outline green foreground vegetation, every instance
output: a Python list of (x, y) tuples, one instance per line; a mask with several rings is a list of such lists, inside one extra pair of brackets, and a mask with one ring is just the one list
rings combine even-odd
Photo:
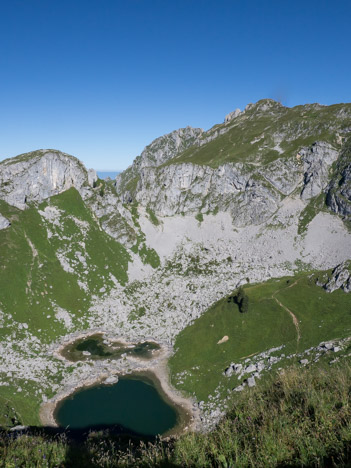
[(91, 433), (84, 442), (69, 441), (65, 436), (23, 435), (16, 437), (3, 431), (0, 440), (0, 461), (2, 467), (191, 467), (249, 467), (316, 466), (350, 466), (351, 456), (351, 367), (344, 361), (327, 368), (321, 364), (303, 370), (292, 367), (281, 373), (277, 373), (254, 389), (246, 389), (243, 393), (235, 395), (227, 415), (210, 434), (189, 433), (178, 438), (166, 441), (124, 443), (104, 433)]

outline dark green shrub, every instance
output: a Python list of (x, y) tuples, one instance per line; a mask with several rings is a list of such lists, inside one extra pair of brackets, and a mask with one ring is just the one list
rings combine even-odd
[(242, 299), (242, 300), (239, 306), (240, 310), (241, 313), (245, 313), (248, 312), (249, 306), (249, 299), (247, 295), (245, 295)]

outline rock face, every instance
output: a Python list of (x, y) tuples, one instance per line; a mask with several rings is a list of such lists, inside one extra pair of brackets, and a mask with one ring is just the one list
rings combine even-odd
[(184, 151), (191, 146), (200, 138), (203, 133), (203, 129), (187, 126), (186, 128), (182, 128), (160, 137), (156, 139), (144, 149), (140, 156), (140, 168), (155, 166), (159, 166), (164, 163), (173, 158), (178, 154)]
[(240, 115), (241, 111), (238, 107), (236, 110), (226, 115), (225, 118), (224, 122), (227, 123), (228, 123), (234, 119), (239, 115)]
[[(305, 203), (327, 190), (332, 166), (338, 159), (340, 152), (340, 138), (336, 138), (333, 132), (344, 124), (344, 119), (351, 119), (351, 108), (342, 109), (334, 116), (322, 117), (329, 109), (316, 104), (303, 106), (298, 111), (292, 111), (273, 100), (262, 100), (255, 104), (249, 104), (242, 113), (239, 108), (226, 116), (224, 124), (215, 126), (207, 132), (189, 127), (171, 133), (156, 140), (144, 150), (131, 167), (116, 178), (116, 191), (124, 204), (136, 202), (143, 207), (152, 209), (158, 216), (168, 216), (226, 211), (231, 213), (234, 225), (241, 227), (249, 225), (258, 225), (268, 220), (278, 209), (284, 197), (297, 193)], [(348, 181), (351, 176), (351, 168), (344, 170), (345, 189), (338, 199), (335, 194), (329, 199), (335, 210), (348, 212), (343, 199), (351, 193)], [(317, 140), (308, 146), (299, 143), (314, 134), (319, 135), (321, 130), (330, 132), (328, 139), (335, 142)], [(238, 152), (238, 157), (232, 157), (232, 162), (217, 164), (216, 159), (231, 159), (226, 154)], [(322, 113), (319, 125), (308, 114)], [(240, 151), (248, 152), (248, 157), (242, 160)]]
[(125, 204), (134, 199), (143, 206), (151, 206), (158, 216), (172, 216), (180, 213), (191, 214), (212, 212), (215, 210), (230, 211), (236, 226), (257, 225), (267, 220), (278, 208), (283, 195), (288, 195), (301, 185), (301, 199), (307, 200), (320, 194), (327, 186), (330, 165), (338, 158), (338, 153), (331, 145), (321, 142), (317, 142), (310, 147), (302, 148), (299, 154), (301, 160), (281, 158), (261, 168), (254, 167), (240, 163), (229, 163), (220, 166), (216, 169), (208, 166), (188, 163), (178, 164), (171, 164), (159, 167), (145, 167), (139, 172), (133, 196), (129, 191), (120, 193)]
[(93, 187), (94, 185), (97, 181), (97, 174), (95, 170), (93, 169), (89, 169), (88, 172), (88, 183), (90, 187)]
[(332, 292), (338, 289), (341, 289), (348, 293), (351, 291), (351, 261), (346, 261), (339, 265), (333, 270), (332, 275), (328, 282), (324, 286), (327, 292)]
[(150, 145), (146, 146), (141, 155), (136, 158), (131, 166), (126, 171), (116, 176), (116, 186), (118, 193), (122, 194), (124, 202), (132, 201), (132, 189), (135, 184), (135, 180), (139, 178), (140, 174), (144, 168), (151, 167), (157, 167), (163, 164), (173, 158), (198, 142), (204, 131), (199, 128), (193, 128), (189, 126), (188, 127), (179, 129), (158, 138), (153, 141)]
[(210, 167), (191, 164), (176, 164), (158, 168), (148, 167), (141, 172), (137, 187), (135, 198), (142, 206), (151, 206), (158, 216), (171, 216), (183, 213), (205, 213), (220, 209), (230, 211), (237, 225), (256, 224), (262, 222), (274, 213), (281, 198), (280, 194), (273, 188), (267, 189), (264, 185), (254, 178), (243, 164), (226, 164), (214, 170)]
[(301, 193), (301, 197), (303, 200), (307, 200), (318, 195), (327, 187), (329, 179), (329, 169), (333, 162), (337, 160), (339, 153), (330, 144), (323, 142), (316, 142), (310, 147), (301, 149), (300, 153), (304, 168), (304, 186)]
[[(158, 138), (148, 145), (127, 170), (117, 176), (114, 190), (111, 183), (99, 197), (96, 186), (97, 177), (94, 170), (87, 171), (78, 160), (66, 154), (51, 150), (41, 150), (23, 155), (0, 163), (0, 198), (21, 209), (25, 208), (29, 202), (37, 202), (73, 187), (77, 188), (96, 216), (105, 232), (129, 247), (135, 244), (138, 234), (128, 205), (135, 202), (142, 208), (153, 211), (155, 215), (161, 217), (185, 214), (194, 216), (221, 211), (230, 213), (235, 227), (263, 224), (277, 212), (286, 196), (299, 197), (305, 203), (328, 190), (327, 203), (332, 210), (346, 217), (351, 216), (351, 167), (349, 153), (343, 157), (339, 157), (345, 137), (351, 130), (346, 123), (351, 121), (351, 105), (332, 106), (332, 110), (316, 104), (289, 109), (272, 100), (267, 99), (247, 106), (242, 112), (238, 109), (227, 115), (224, 122), (207, 131), (197, 128), (185, 127)], [(336, 161), (339, 166), (339, 177), (330, 182), (331, 170)], [(317, 112), (321, 118), (314, 118)], [(321, 134), (326, 141), (320, 139)]]
[(329, 185), (326, 202), (330, 209), (336, 213), (342, 216), (347, 220), (351, 220), (351, 138), (345, 145), (339, 161), (333, 178)]
[(76, 187), (79, 191), (85, 183), (87, 186), (89, 182), (92, 185), (97, 178), (95, 171), (90, 171), (88, 175), (86, 170), (80, 161), (73, 157), (61, 152), (52, 150), (40, 150), (33, 153), (29, 153), (10, 159), (4, 161), (0, 163), (0, 197), (10, 204), (24, 210), (29, 202), (40, 202), (47, 198), (60, 193), (72, 187)]
[(5, 229), (10, 226), (11, 223), (3, 216), (0, 213), (0, 230), (3, 229)]

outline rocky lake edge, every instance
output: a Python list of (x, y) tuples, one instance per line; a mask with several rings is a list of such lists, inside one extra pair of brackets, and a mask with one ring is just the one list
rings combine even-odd
[[(116, 365), (116, 361), (123, 360), (106, 359), (100, 359), (96, 361), (90, 361), (92, 372), (90, 378), (81, 381), (78, 375), (50, 399), (44, 402), (41, 406), (39, 414), (42, 425), (48, 427), (59, 427), (55, 418), (55, 413), (58, 407), (63, 401), (78, 391), (103, 384), (110, 385), (117, 384), (119, 376), (138, 378), (151, 382), (154, 386), (162, 399), (177, 411), (177, 424), (162, 437), (177, 436), (189, 430), (199, 430), (201, 426), (200, 411), (195, 402), (184, 396), (169, 383), (169, 372), (167, 363), (172, 351), (167, 345), (159, 343), (151, 339), (146, 340), (153, 342), (161, 347), (156, 351), (157, 357), (148, 360), (133, 356), (123, 356), (124, 360)], [(99, 334), (105, 336), (104, 340), (111, 342), (119, 342), (127, 347), (137, 344), (127, 341), (121, 336), (114, 336), (102, 330), (90, 330), (72, 335), (64, 338), (60, 345), (52, 350), (54, 357), (61, 360), (67, 364), (73, 364), (61, 354), (66, 347), (81, 339), (95, 336)], [(102, 362), (104, 369), (99, 368)]]

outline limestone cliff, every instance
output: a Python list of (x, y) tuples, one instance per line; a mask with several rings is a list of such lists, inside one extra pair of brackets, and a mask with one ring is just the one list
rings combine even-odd
[[(240, 226), (260, 224), (270, 218), (286, 195), (298, 194), (306, 202), (326, 191), (330, 182), (332, 165), (337, 161), (345, 138), (351, 130), (351, 105), (343, 105), (327, 107), (316, 104), (289, 109), (271, 100), (262, 100), (255, 104), (248, 105), (243, 112), (237, 110), (227, 115), (224, 124), (217, 125), (206, 132), (188, 127), (155, 140), (135, 161), (132, 166), (116, 178), (116, 190), (123, 204), (137, 202), (142, 207), (151, 209), (159, 216), (172, 216), (178, 214), (191, 214), (230, 211), (235, 225)], [(170, 145), (170, 141), (179, 143)]]
[(85, 185), (92, 185), (97, 178), (94, 170), (87, 171), (81, 162), (77, 159), (71, 156), (56, 150), (39, 150), (34, 152), (24, 154), (1, 162), (0, 165), (0, 199), (4, 200), (11, 205), (15, 206), (20, 209), (25, 209), (28, 203), (33, 202), (40, 202), (45, 199), (62, 192), (72, 187), (74, 187), (79, 190)]
[(345, 144), (344, 150), (342, 152), (333, 177), (330, 183), (327, 195), (327, 204), (331, 210), (340, 215), (346, 220), (350, 221), (351, 217), (351, 138)]

